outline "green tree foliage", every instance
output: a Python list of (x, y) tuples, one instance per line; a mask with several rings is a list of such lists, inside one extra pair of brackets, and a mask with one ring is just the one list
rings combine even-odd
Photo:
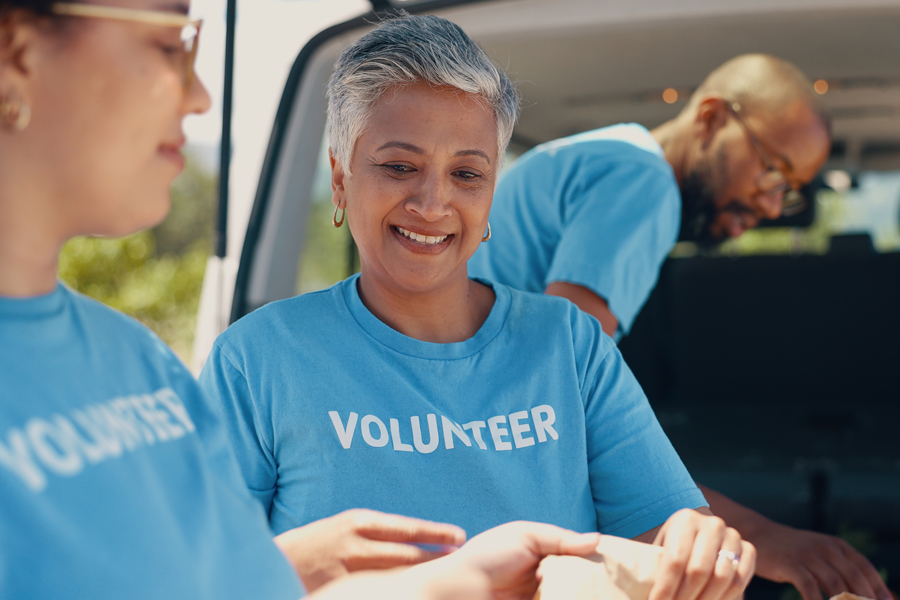
[(137, 319), (152, 329), (187, 362), (192, 345), (202, 282), (211, 243), (216, 178), (196, 166), (195, 161), (188, 160), (187, 168), (172, 188), (172, 209), (167, 219), (156, 228), (119, 239), (79, 238), (71, 240), (64, 248), (60, 258), (60, 278), (73, 288)]

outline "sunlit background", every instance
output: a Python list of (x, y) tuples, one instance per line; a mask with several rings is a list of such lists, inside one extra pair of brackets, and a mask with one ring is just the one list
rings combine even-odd
[[(211, 251), (218, 171), (225, 36), (225, 0), (193, 0), (192, 12), (205, 18), (197, 71), (214, 98), (211, 112), (186, 119), (188, 166), (173, 188), (173, 209), (166, 221), (157, 228), (118, 240), (75, 239), (65, 249), (61, 263), (61, 277), (75, 288), (133, 316), (152, 328), (186, 361), (190, 355), (206, 257)], [(360, 0), (239, 0), (236, 50), (231, 189), (232, 198), (253, 197), (278, 104), (292, 62), (310, 38), (327, 27), (368, 12), (370, 3)], [(733, 255), (768, 253), (783, 254), (826, 254), (833, 234), (868, 233), (877, 252), (900, 250), (900, 172), (825, 173), (826, 188), (818, 193), (815, 221), (811, 227), (754, 230), (724, 245), (717, 252)], [(298, 293), (323, 288), (347, 276), (354, 266), (347, 231), (331, 229), (326, 147), (322, 146), (316, 179), (314, 205), (298, 275)], [(682, 104), (691, 91), (667, 88), (659, 96), (667, 104)], [(690, 244), (679, 244), (673, 253), (688, 257), (698, 251)], [(816, 81), (817, 92), (828, 94), (827, 81)], [(236, 222), (246, 222), (246, 215), (232, 215)]]

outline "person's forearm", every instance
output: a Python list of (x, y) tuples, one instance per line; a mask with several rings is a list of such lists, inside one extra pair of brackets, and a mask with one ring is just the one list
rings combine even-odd
[(699, 487), (709, 503), (709, 507), (713, 514), (723, 519), (731, 527), (737, 530), (743, 538), (751, 542), (760, 528), (765, 526), (769, 521), (766, 517), (732, 500), (718, 492), (698, 483)]

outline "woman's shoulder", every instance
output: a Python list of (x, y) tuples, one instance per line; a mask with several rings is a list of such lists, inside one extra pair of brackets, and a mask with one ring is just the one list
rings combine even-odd
[(149, 328), (136, 319), (83, 294), (64, 286), (63, 289), (76, 315), (81, 315), (80, 321), (82, 326), (101, 333), (101, 337), (110, 340), (124, 341), (130, 346), (149, 347), (157, 351), (162, 351), (167, 354), (171, 352), (162, 340)]
[[(502, 286), (510, 291), (511, 299), (510, 313), (514, 321), (543, 331), (548, 335), (555, 333), (562, 333), (571, 336), (573, 342), (582, 345), (596, 346), (605, 353), (615, 346), (614, 341), (604, 333), (598, 320), (580, 309), (568, 299), (535, 292), (528, 292)], [(495, 287), (501, 285), (494, 283)]]
[(348, 282), (342, 281), (328, 288), (268, 303), (241, 318), (226, 329), (217, 340), (217, 345), (241, 345), (272, 341), (273, 336), (280, 337), (287, 334), (293, 337), (313, 334), (319, 329), (329, 327), (329, 322), (340, 317), (340, 311), (343, 301), (343, 288)]
[(76, 291), (64, 287), (64, 292), (70, 305), (74, 321), (83, 341), (109, 357), (122, 369), (127, 370), (139, 364), (138, 372), (165, 374), (180, 380), (192, 378), (184, 363), (164, 341), (151, 329), (134, 318)]

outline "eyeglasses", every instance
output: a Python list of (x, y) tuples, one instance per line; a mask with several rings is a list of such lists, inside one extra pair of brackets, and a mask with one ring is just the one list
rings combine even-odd
[(184, 89), (190, 89), (194, 76), (194, 66), (196, 58), (202, 19), (196, 19), (180, 14), (166, 11), (144, 10), (131, 9), (101, 5), (65, 2), (61, 2), (52, 4), (51, 9), (55, 15), (109, 19), (147, 24), (181, 29), (181, 39), (183, 46), (184, 56), (182, 77)]
[(807, 205), (806, 199), (800, 191), (794, 188), (783, 171), (777, 167), (756, 136), (741, 116), (741, 105), (737, 102), (726, 103), (728, 110), (732, 113), (747, 135), (765, 167), (764, 171), (757, 176), (755, 182), (760, 193), (769, 196), (776, 196), (782, 194), (782, 216), (790, 216), (795, 215), (803, 211)]

